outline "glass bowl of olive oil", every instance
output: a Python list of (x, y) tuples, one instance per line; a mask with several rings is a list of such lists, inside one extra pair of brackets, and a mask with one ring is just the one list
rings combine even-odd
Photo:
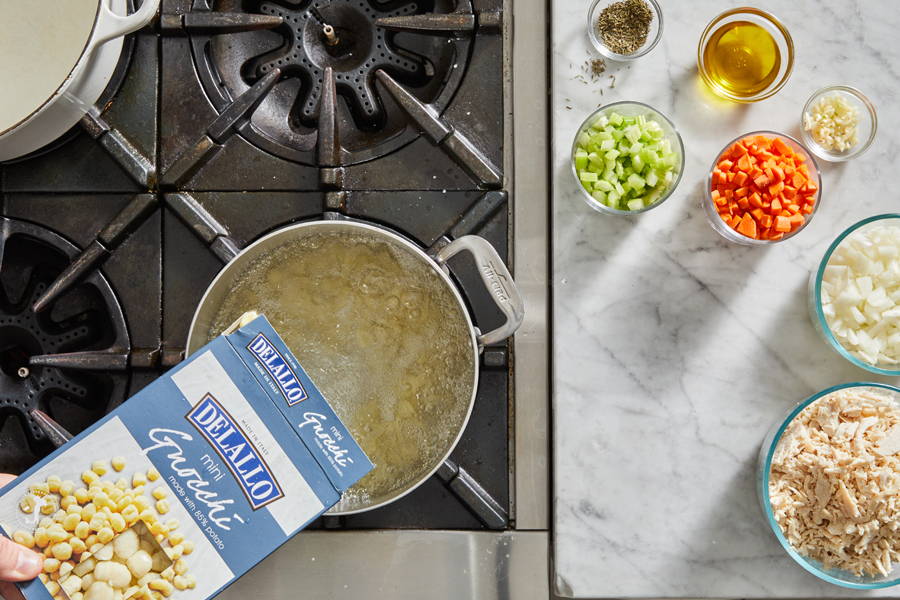
[(785, 85), (792, 71), (794, 59), (794, 49), (792, 39), (788, 31), (775, 16), (756, 8), (742, 7), (723, 12), (711, 21), (702, 34), (698, 48), (698, 70), (705, 83), (719, 96), (737, 102), (747, 103), (760, 101), (773, 95)]

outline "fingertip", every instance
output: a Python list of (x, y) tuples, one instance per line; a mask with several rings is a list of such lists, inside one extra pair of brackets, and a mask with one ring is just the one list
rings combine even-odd
[(32, 551), (23, 547), (20, 551), (16, 566), (16, 570), (23, 580), (33, 579), (38, 576), (43, 567), (43, 555)]

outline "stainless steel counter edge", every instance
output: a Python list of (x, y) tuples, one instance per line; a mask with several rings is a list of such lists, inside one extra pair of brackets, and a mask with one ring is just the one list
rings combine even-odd
[(507, 140), (508, 147), (515, 148), (512, 185), (515, 250), (514, 255), (515, 280), (526, 302), (525, 321), (514, 338), (515, 432), (515, 487), (513, 491), (515, 526), (517, 530), (547, 530), (549, 526), (549, 450), (550, 410), (548, 303), (549, 277), (549, 235), (548, 128), (547, 17), (549, 8), (546, 0), (515, 0), (515, 16), (509, 8), (504, 13), (513, 17), (512, 68), (513, 128), (514, 141)]
[(491, 598), (514, 599), (548, 598), (547, 558), (548, 532), (392, 531), (357, 532), (317, 531), (302, 532), (240, 579), (218, 597), (223, 599), (270, 598), (307, 598), (321, 600), (388, 598), (395, 600), (449, 599), (458, 600)]

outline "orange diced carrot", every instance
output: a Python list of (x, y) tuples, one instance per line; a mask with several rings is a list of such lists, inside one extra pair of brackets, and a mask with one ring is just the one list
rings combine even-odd
[(778, 198), (774, 198), (771, 202), (770, 208), (772, 213), (777, 213), (781, 211), (782, 207), (781, 203)]
[(795, 213), (799, 212), (800, 208), (800, 206), (796, 204), (789, 204), (788, 206), (787, 204), (787, 208), (790, 212)]
[(756, 193), (749, 197), (749, 204), (755, 208), (762, 208), (763, 204), (760, 195)]
[(801, 207), (801, 212), (804, 214), (810, 214), (813, 212), (814, 208), (812, 205), (808, 204), (804, 204), (802, 208)]
[(782, 191), (782, 195), (786, 198), (789, 199), (793, 198), (796, 194), (797, 190), (793, 186), (785, 185)]
[(762, 218), (760, 222), (763, 227), (767, 229), (771, 228), (774, 221), (773, 217), (769, 214), (765, 214)]
[(769, 192), (772, 196), (776, 196), (780, 194), (784, 187), (783, 183), (779, 181), (779, 182), (773, 184), (767, 187)]
[(791, 231), (791, 224), (790, 220), (786, 217), (782, 216), (777, 216), (774, 220), (774, 229), (779, 232), (787, 232)]
[(768, 177), (763, 174), (755, 178), (754, 179), (754, 183), (759, 189), (763, 189), (767, 187), (769, 183)]
[(748, 237), (755, 239), (757, 238), (757, 224), (749, 214), (744, 214), (737, 228), (738, 232)]
[(794, 154), (793, 150), (779, 138), (776, 137), (772, 142), (772, 146), (774, 150), (783, 155), (789, 155)]
[(750, 191), (751, 190), (747, 187), (740, 187), (736, 189), (735, 188), (734, 193), (735, 197), (740, 198), (748, 195)]
[(742, 171), (748, 171), (751, 167), (750, 159), (748, 154), (744, 153), (739, 159), (737, 163), (737, 167)]
[(784, 172), (782, 168), (776, 165), (772, 169), (774, 176), (775, 181), (783, 181), (785, 176)]
[(731, 160), (725, 159), (718, 162), (717, 167), (722, 171), (730, 171), (734, 163)]
[(738, 186), (742, 186), (746, 183), (749, 178), (746, 172), (742, 171), (736, 171), (733, 183)]
[(795, 214), (788, 218), (794, 229), (802, 225), (805, 221), (805, 217), (801, 214)]
[(802, 173), (794, 171), (795, 172), (792, 178), (793, 187), (800, 189), (806, 182), (806, 180)]
[(748, 210), (750, 205), (747, 197), (743, 197), (738, 200), (737, 203), (740, 208), (744, 210)]
[(764, 216), (765, 216), (763, 210), (760, 208), (755, 208), (749, 212), (754, 218), (757, 222), (761, 224)]

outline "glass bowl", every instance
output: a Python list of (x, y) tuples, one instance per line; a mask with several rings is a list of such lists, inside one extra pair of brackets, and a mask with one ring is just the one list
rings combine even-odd
[(877, 374), (892, 376), (900, 376), (900, 365), (871, 364), (858, 357), (845, 348), (832, 332), (825, 317), (821, 301), (821, 294), (822, 280), (827, 265), (833, 253), (849, 235), (859, 230), (887, 223), (900, 227), (900, 213), (892, 213), (873, 216), (858, 222), (848, 228), (839, 235), (826, 251), (817, 269), (811, 273), (808, 289), (808, 302), (810, 317), (816, 329), (829, 346), (844, 358), (856, 366)]
[[(743, 134), (728, 142), (717, 155), (709, 170), (702, 202), (708, 221), (714, 230), (728, 240), (743, 245), (761, 246), (779, 243), (787, 240), (793, 237), (808, 226), (820, 206), (822, 197), (822, 181), (818, 166), (814, 158), (799, 141), (785, 134), (766, 130), (761, 130)], [(719, 215), (711, 194), (713, 172), (721, 157), (734, 143), (751, 136), (763, 135), (769, 137), (776, 137), (802, 155), (805, 159), (810, 177), (818, 184), (818, 190), (812, 212), (806, 216), (804, 224), (792, 232), (786, 234), (779, 240), (760, 240), (747, 237), (728, 226)]]
[[(747, 103), (760, 101), (773, 95), (785, 85), (792, 71), (794, 60), (794, 49), (792, 39), (787, 29), (774, 15), (755, 8), (743, 7), (729, 10), (720, 14), (711, 21), (702, 33), (698, 47), (698, 69), (702, 79), (717, 95), (736, 102)], [(741, 95), (718, 82), (712, 74), (704, 56), (706, 47), (713, 35), (723, 26), (736, 21), (748, 22), (761, 26), (771, 35), (777, 46), (781, 59), (778, 72), (770, 84), (764, 89), (752, 95)]]
[(874, 383), (854, 382), (834, 386), (813, 395), (789, 410), (783, 420), (776, 421), (762, 442), (758, 458), (756, 479), (757, 495), (763, 513), (771, 529), (786, 552), (797, 564), (820, 579), (829, 583), (848, 588), (864, 590), (886, 588), (900, 583), (900, 565), (895, 564), (891, 573), (886, 577), (860, 577), (840, 569), (825, 569), (820, 562), (802, 555), (796, 551), (785, 537), (774, 516), (769, 497), (769, 483), (772, 461), (777, 447), (785, 430), (794, 418), (804, 409), (819, 399), (835, 391), (851, 388), (876, 389), (880, 393), (890, 395), (896, 402), (900, 402), (900, 388), (884, 384)]
[[(841, 162), (849, 160), (863, 154), (869, 147), (874, 139), (877, 128), (877, 114), (874, 105), (861, 91), (849, 86), (835, 85), (820, 89), (813, 93), (805, 105), (801, 114), (800, 126), (801, 138), (806, 146), (817, 156), (827, 161), (834, 162)], [(829, 150), (819, 145), (813, 138), (804, 126), (804, 116), (820, 98), (827, 95), (837, 95), (843, 98), (856, 108), (859, 118), (857, 144), (846, 151), (840, 152)]]
[[(620, 215), (634, 215), (646, 212), (657, 207), (670, 197), (679, 184), (684, 170), (685, 153), (682, 138), (671, 121), (664, 115), (649, 105), (633, 101), (620, 101), (603, 106), (592, 113), (585, 119), (579, 127), (574, 137), (570, 157), (571, 171), (586, 203), (593, 209), (605, 214)], [(597, 118), (611, 111), (615, 111), (627, 117), (642, 115), (659, 123), (664, 132), (664, 139), (668, 140), (672, 148), (678, 155), (678, 165), (674, 180), (668, 189), (652, 205), (636, 210), (621, 210), (610, 207), (600, 202), (591, 195), (581, 182), (575, 164), (575, 153), (578, 146), (578, 139), (582, 132), (590, 128)]]
[(663, 18), (662, 11), (656, 0), (644, 0), (652, 12), (653, 16), (645, 43), (636, 51), (630, 54), (620, 54), (612, 51), (605, 44), (597, 29), (597, 22), (603, 10), (610, 5), (621, 0), (594, 0), (589, 8), (587, 22), (589, 39), (596, 50), (603, 56), (613, 61), (628, 62), (636, 59), (650, 52), (660, 40), (663, 28)]

